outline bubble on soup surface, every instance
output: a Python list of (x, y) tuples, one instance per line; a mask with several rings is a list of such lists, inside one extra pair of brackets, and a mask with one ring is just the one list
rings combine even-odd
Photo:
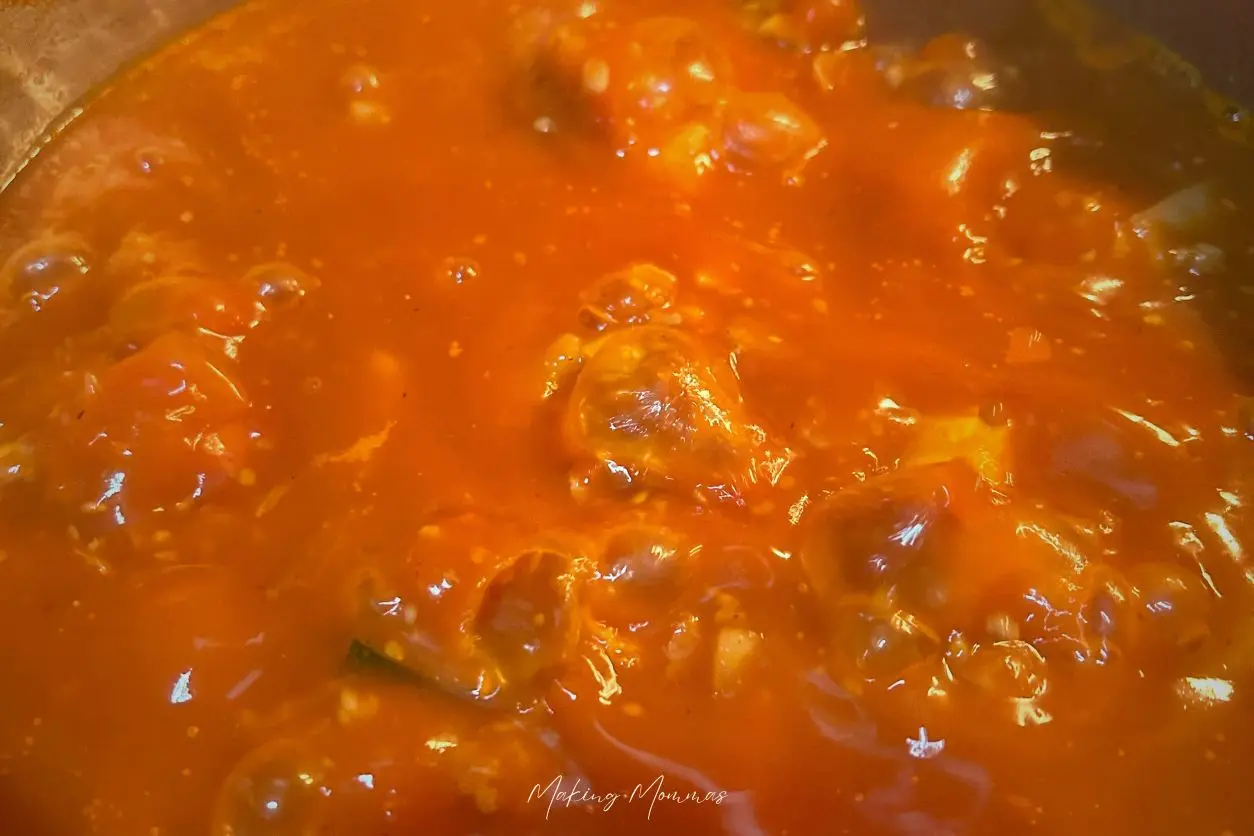
[(961, 667), (961, 675), (965, 679), (991, 696), (1004, 699), (1034, 699), (1043, 695), (1047, 690), (1046, 660), (1032, 644), (1019, 640), (1004, 640), (977, 647)]
[(243, 422), (249, 410), (249, 399), (232, 375), (230, 362), (220, 355), (214, 356), (194, 334), (175, 331), (163, 334), (141, 350), (104, 369), (79, 403), (75, 419), (57, 427), (57, 456), (46, 460), (51, 491), (63, 502), (67, 502), (98, 524), (123, 525), (141, 515), (152, 521), (154, 515), (188, 509), (235, 473), (249, 444)]
[(251, 325), (254, 312), (251, 297), (226, 283), (199, 277), (168, 276), (141, 282), (129, 288), (112, 306), (109, 316), (110, 326), (118, 336), (136, 345), (144, 345), (165, 333), (176, 330), (202, 328), (223, 336), (243, 334)]
[(351, 95), (365, 94), (380, 88), (380, 79), (377, 70), (370, 65), (360, 63), (352, 65), (345, 69), (340, 78), (340, 85)]
[(1082, 596), (1078, 613), (1079, 635), (1076, 640), (1079, 646), (1073, 658), (1082, 663), (1089, 662), (1100, 665), (1111, 663), (1137, 648), (1139, 639), (1138, 600), (1130, 583), (1112, 567), (1104, 567), (1089, 583)]
[(26, 437), (6, 440), (0, 439), (0, 488), (22, 481), (30, 480), (34, 474), (34, 466), (36, 457), (34, 444)]
[(318, 289), (320, 281), (294, 265), (281, 262), (275, 262), (256, 266), (247, 272), (244, 277), (244, 282), (256, 295), (261, 304), (272, 310), (289, 307), (297, 303), (310, 293)]
[(736, 494), (752, 475), (753, 455), (763, 442), (762, 430), (748, 423), (733, 372), (725, 363), (707, 358), (698, 343), (686, 335), (663, 327), (641, 326), (610, 334), (584, 366), (575, 383), (565, 419), (565, 436), (572, 453), (599, 463), (629, 484), (638, 479), (668, 482), (693, 490), (721, 486)]
[(617, 528), (609, 537), (603, 549), (600, 571), (603, 579), (614, 584), (651, 587), (677, 579), (689, 556), (689, 549), (682, 535), (664, 527), (632, 524)]
[(65, 158), (65, 165), (53, 188), (52, 205), (55, 211), (87, 209), (111, 194), (140, 189), (152, 189), (174, 184), (179, 173), (205, 175), (200, 154), (179, 137), (151, 132), (141, 118), (97, 115), (90, 119), (77, 119), (73, 130), (58, 150)]
[(307, 836), (321, 831), (327, 808), (333, 802), (329, 776), (334, 766), (330, 760), (317, 754), (311, 746), (298, 740), (281, 739), (265, 745), (246, 756), (232, 771), (221, 788), (210, 829), (211, 836)]
[(569, 573), (569, 559), (555, 552), (544, 550), (524, 553), (517, 558), (488, 585), (475, 620), (475, 633), (491, 656), (514, 678), (531, 679), (544, 670), (557, 666), (573, 652), (579, 633), (577, 615), (572, 605), (572, 579)]
[(40, 312), (60, 304), (64, 295), (74, 293), (84, 281), (91, 268), (92, 253), (86, 241), (80, 236), (69, 233), (48, 235), (30, 242), (13, 251), (0, 269), (0, 294), (10, 302), (20, 304), (35, 312)]
[(607, 536), (600, 549), (594, 581), (587, 583), (581, 599), (597, 620), (613, 626), (635, 630), (664, 617), (685, 589), (698, 549), (690, 538), (677, 531), (641, 520), (616, 526)]
[(1126, 574), (1138, 607), (1137, 612), (1141, 637), (1149, 646), (1164, 650), (1172, 649), (1181, 650), (1196, 648), (1210, 636), (1211, 595), (1204, 586), (1202, 580), (1188, 570), (1168, 563), (1144, 563), (1131, 567)]
[(454, 256), (446, 258), (438, 265), (436, 272), (438, 278), (460, 285), (476, 279), (481, 275), (482, 271), (481, 267), (477, 261), (471, 258)]
[(388, 124), (393, 120), (390, 108), (379, 98), (380, 78), (378, 71), (368, 64), (359, 63), (346, 68), (340, 78), (340, 84), (348, 98), (348, 113), (354, 123), (365, 126), (380, 126)]
[(564, 662), (573, 651), (579, 635), (576, 600), (578, 567), (570, 554), (550, 548), (534, 546), (518, 527), (473, 512), (423, 525), (398, 565), (376, 565), (361, 571), (356, 593), (359, 609), (355, 635), (363, 644), (403, 667), (456, 694), (484, 700), (495, 698), (504, 689), (524, 689), (541, 673)]
[(870, 681), (888, 684), (900, 678), (910, 669), (934, 657), (939, 649), (939, 643), (934, 633), (912, 614), (874, 603), (860, 596), (851, 596), (837, 606), (833, 614), (834, 631), (830, 652), (839, 671)]
[(946, 536), (948, 496), (943, 488), (891, 479), (878, 484), (874, 482), (835, 494), (807, 513), (808, 534), (800, 556), (802, 565), (814, 589), (822, 596), (848, 589), (869, 592), (895, 584), (903, 572), (925, 557), (927, 548)]
[(789, 171), (799, 170), (804, 163), (821, 150), (825, 143), (821, 128), (799, 107), (786, 96), (776, 93), (738, 93), (729, 99), (724, 113), (722, 138), (724, 147), (732, 158), (753, 168), (782, 169)]
[(581, 322), (591, 330), (600, 331), (611, 327), (646, 324), (674, 305), (677, 280), (673, 274), (651, 264), (641, 263), (607, 275), (597, 280), (579, 296), (584, 307), (580, 311)]

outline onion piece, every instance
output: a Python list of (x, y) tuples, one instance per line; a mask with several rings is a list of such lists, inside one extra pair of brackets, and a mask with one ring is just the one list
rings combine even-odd
[(990, 426), (976, 415), (936, 418), (922, 418), (918, 426), (918, 433), (905, 462), (912, 466), (924, 466), (962, 460), (970, 464), (985, 482), (995, 485), (1005, 483), (1009, 471), (1008, 430), (1003, 426)]
[[(1131, 225), (1134, 232), (1146, 245), (1154, 260), (1175, 263), (1181, 261), (1172, 250), (1182, 245), (1196, 246), (1200, 243), (1196, 238), (1215, 216), (1220, 202), (1213, 185), (1208, 182), (1201, 182), (1172, 193), (1154, 205), (1132, 216)], [(1209, 260), (1213, 264), (1216, 260), (1208, 250)]]
[(721, 630), (718, 635), (714, 658), (713, 680), (715, 693), (724, 697), (733, 695), (741, 686), (745, 669), (760, 648), (762, 638), (760, 634), (749, 629), (728, 627)]

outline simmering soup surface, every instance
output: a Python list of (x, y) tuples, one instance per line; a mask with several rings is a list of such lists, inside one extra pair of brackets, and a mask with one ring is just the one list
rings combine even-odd
[(1082, 54), (1034, 29), (901, 37), (847, 0), (546, 0), (441, 2), (276, 0), (244, 6), (115, 80), (0, 196), (0, 832), (25, 836), (374, 836), (378, 834), (1060, 834), (1253, 834), (1246, 793), (1254, 763), (1254, 583), (1248, 342), (1254, 231), (1249, 151), (1225, 139), (1200, 105), (1109, 52)]

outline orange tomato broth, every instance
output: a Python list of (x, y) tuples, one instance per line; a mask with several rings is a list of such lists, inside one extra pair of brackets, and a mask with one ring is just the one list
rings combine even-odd
[(6, 685), (0, 705), (0, 832), (18, 834), (736, 834), (1250, 834), (1254, 819), (1239, 795), (1254, 764), (1249, 704), (1254, 641), (1247, 543), (1251, 425), (1241, 332), (1252, 252), (1249, 153), (1215, 137), (1201, 107), (1131, 68), (1091, 70), (1046, 34), (981, 41), (953, 32), (926, 42), (883, 38), (850, 0), (399, 3), (248, 3), (113, 80), (0, 198), (0, 623)]

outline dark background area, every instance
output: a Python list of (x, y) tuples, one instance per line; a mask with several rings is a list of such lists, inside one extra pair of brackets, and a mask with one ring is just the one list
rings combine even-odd
[(1250, 106), (1254, 106), (1254, 0), (1092, 0), (1092, 4), (1135, 28), (1155, 36), (1197, 67), (1213, 88)]
[[(1088, 4), (1135, 30), (1151, 35), (1199, 69), (1211, 88), (1254, 108), (1254, 0), (1088, 0)], [(932, 34), (959, 29), (985, 34), (1008, 33), (1037, 23), (1034, 0), (862, 0), (870, 21), (873, 37), (907, 34)]]

